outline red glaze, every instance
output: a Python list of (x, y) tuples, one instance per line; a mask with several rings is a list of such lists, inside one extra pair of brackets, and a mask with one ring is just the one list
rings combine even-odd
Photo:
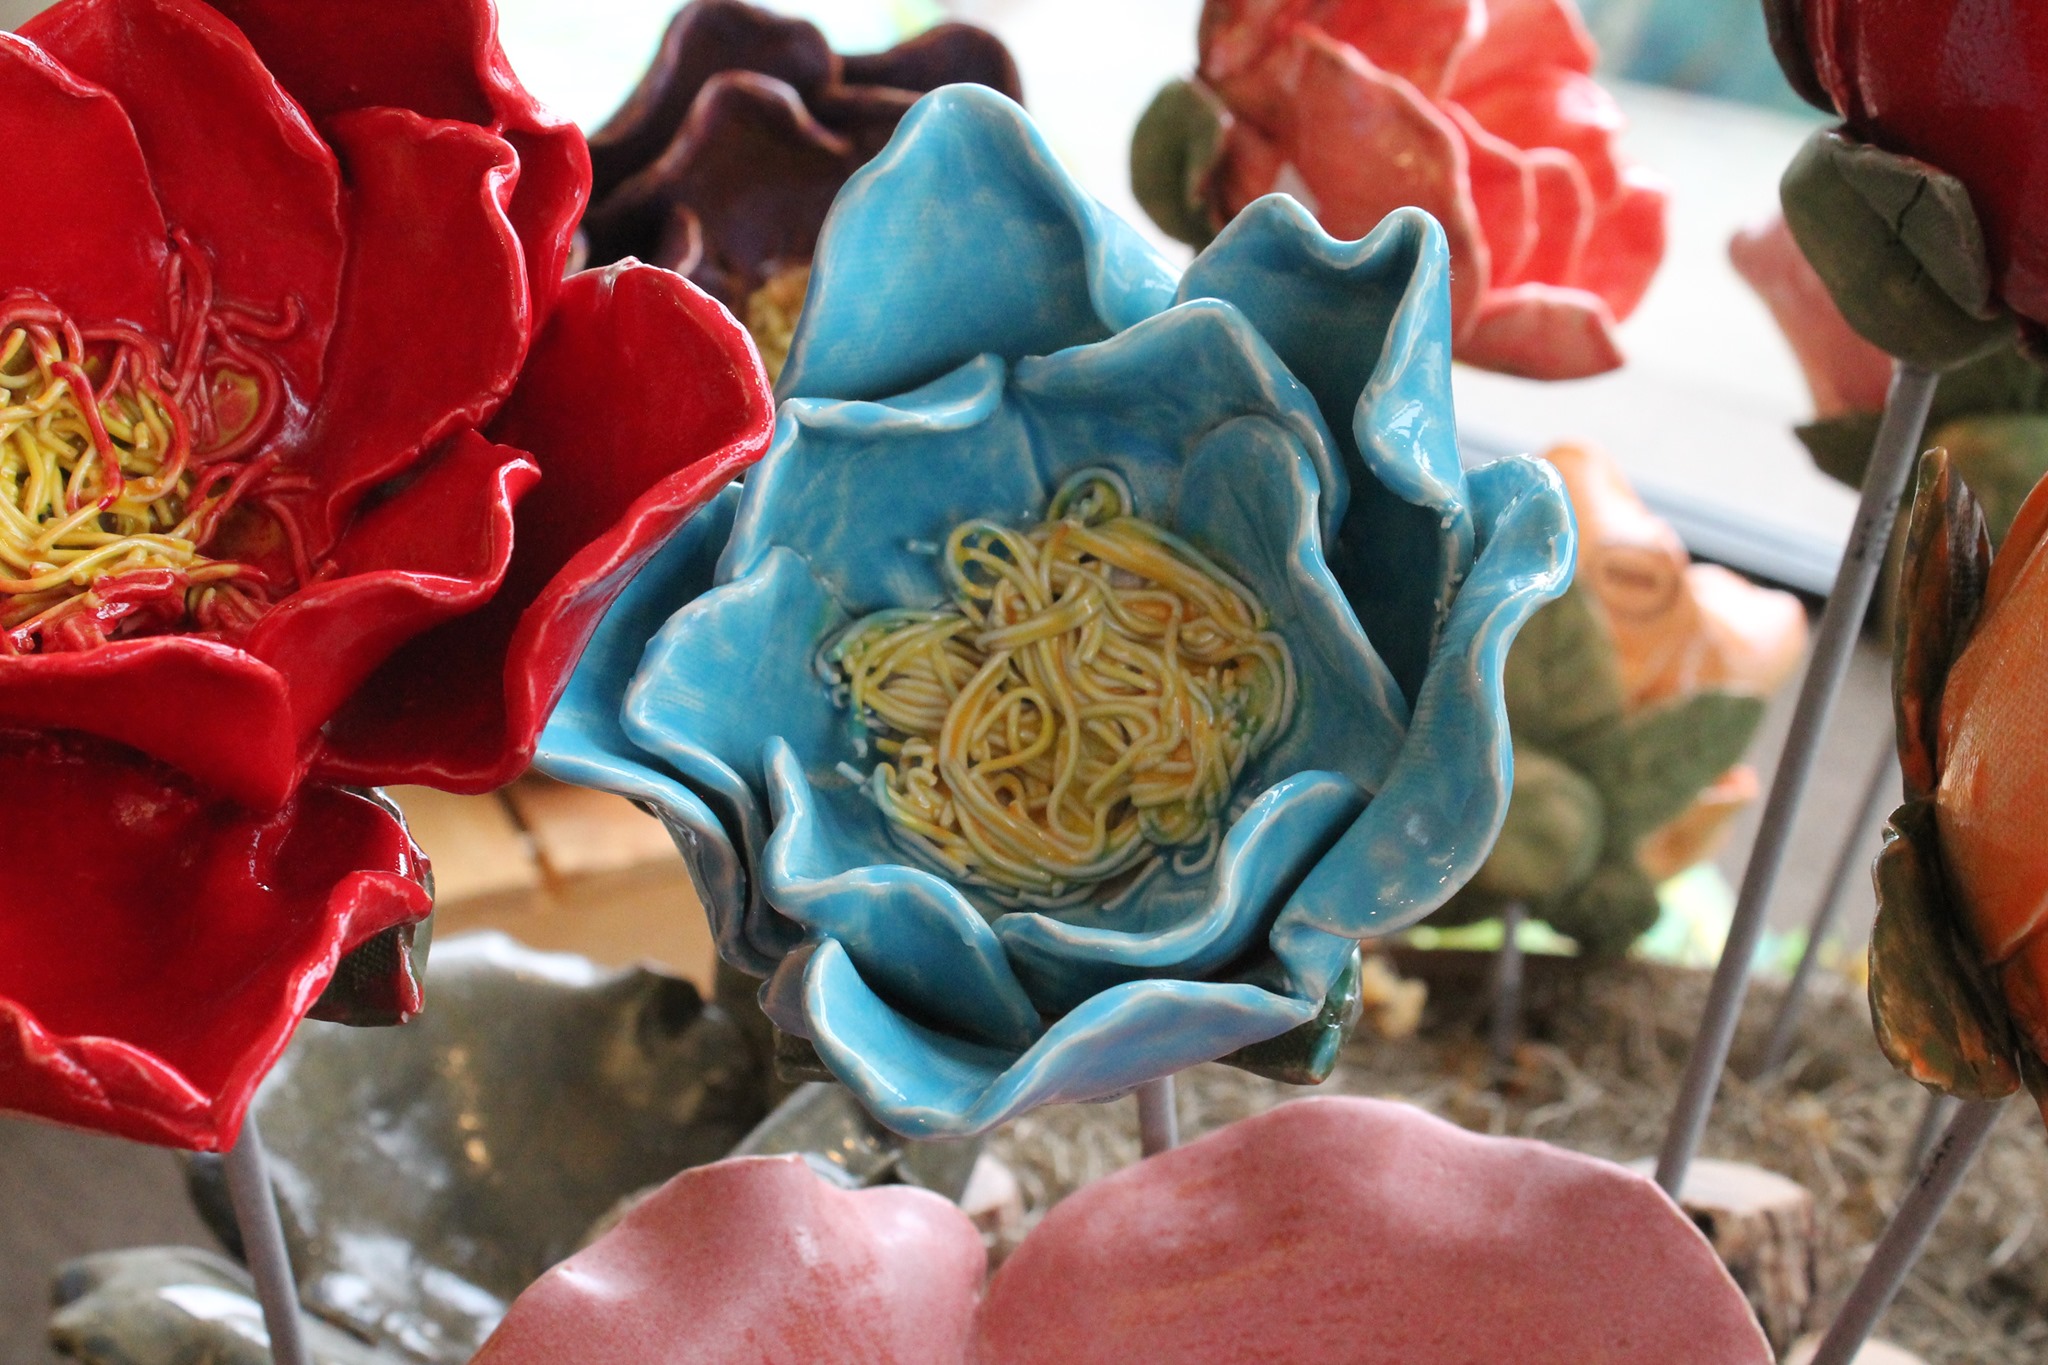
[(346, 952), (388, 928), (422, 919), (430, 908), (419, 855), (396, 820), (362, 796), (309, 784), (277, 811), (261, 814), (208, 793), (185, 775), (83, 736), (52, 737), (0, 730), (0, 788), (8, 791), (8, 858), (0, 878), (0, 1107), (145, 1141), (212, 1150), (233, 1142), (253, 1091)]
[[(488, 0), (65, 0), (0, 42), (0, 131), (19, 149), (38, 212), (0, 220), (0, 293), (41, 295), (86, 329), (132, 329), (161, 347), (178, 331), (166, 281), (194, 260), (210, 275), (214, 313), (229, 312), (277, 367), (280, 409), (260, 446), (303, 533), (307, 572), (238, 635), (137, 635), (83, 650), (0, 656), (0, 731), (59, 732), (69, 796), (32, 814), (50, 829), (9, 845), (104, 868), (93, 886), (0, 872), (0, 1018), (16, 1021), (25, 1045), (0, 1054), (0, 1105), (163, 1141), (207, 1145), (232, 1136), (246, 1092), (330, 974), (336, 953), (394, 921), (393, 895), (358, 896), (339, 864), (286, 894), (249, 862), (209, 862), (204, 893), (170, 851), (124, 834), (116, 802), (89, 797), (135, 784), (178, 789), (208, 812), (184, 839), (203, 851), (216, 831), (268, 829), (298, 850), (296, 823), (349, 798), (302, 782), (410, 782), (484, 790), (520, 772), (595, 622), (629, 576), (691, 512), (767, 448), (773, 408), (754, 348), (730, 315), (678, 276), (635, 264), (559, 279), (591, 174), (581, 135), (537, 105), (508, 71)], [(183, 905), (175, 947), (193, 960), (142, 992), (122, 971), (57, 966), (162, 940), (133, 931), (173, 900)], [(229, 557), (289, 563), (275, 535)], [(247, 933), (259, 912), (277, 921), (267, 945)], [(343, 855), (368, 835), (322, 832)], [(153, 1010), (189, 1033), (173, 1038), (143, 1016)], [(192, 964), (219, 958), (218, 981)]]
[(1263, 193), (1285, 189), (1308, 201), (1327, 230), (1339, 238), (1361, 237), (1397, 206), (1420, 205), (1440, 219), (1451, 245), (1457, 357), (1476, 365), (1544, 379), (1582, 377), (1622, 363), (1612, 331), (1638, 304), (1664, 252), (1666, 194), (1653, 178), (1617, 158), (1612, 142), (1623, 121), (1612, 100), (1590, 75), (1595, 51), (1569, 0), (1207, 0), (1201, 27), (1201, 74), (1233, 114), (1208, 192), (1220, 221)]
[(2048, 11), (2030, 4), (1985, 5), (1959, 0), (1804, 0), (1806, 39), (1814, 74), (1852, 130), (1870, 143), (1926, 161), (1963, 181), (1984, 227), (1999, 294), (2014, 311), (2038, 323), (2048, 323)]

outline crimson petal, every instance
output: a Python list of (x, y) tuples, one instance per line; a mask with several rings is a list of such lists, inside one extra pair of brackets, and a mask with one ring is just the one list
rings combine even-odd
[[(512, 388), (529, 344), (530, 314), (521, 246), (505, 212), (517, 157), (502, 139), (464, 123), (428, 120), (396, 108), (343, 113), (328, 124), (353, 187), (350, 258), (332, 352), (328, 401), (302, 464), (326, 497), (327, 527), (338, 527), (368, 488), (400, 473), (441, 440), (485, 420)], [(322, 552), (333, 540), (329, 530), (315, 533)]]
[(1487, 0), (1486, 31), (1481, 41), (1464, 50), (1452, 79), (1453, 93), (1460, 95), (1497, 81), (1514, 82), (1533, 68), (1545, 66), (1590, 75), (1597, 60), (1597, 49), (1572, 0)]
[(683, 521), (765, 450), (773, 428), (773, 406), (759, 360), (743, 329), (708, 296), (669, 272), (631, 263), (570, 277), (517, 389), (487, 434), (532, 454), (544, 480), (518, 507), (513, 562), (503, 587), (486, 609), (442, 625), (413, 641), (373, 675), (329, 726), (315, 770), (336, 780), (417, 782), (465, 791), (485, 791), (515, 777), (530, 761), (535, 739), (598, 619), (626, 582)]
[(1495, 281), (1496, 286), (1533, 282), (1563, 286), (1573, 284), (1584, 263), (1586, 248), (1596, 217), (1592, 192), (1583, 168), (1569, 155), (1551, 147), (1522, 153), (1531, 173), (1531, 185), (1535, 193), (1534, 222), (1536, 237), (1517, 277)]
[(1479, 367), (1531, 378), (1554, 380), (1588, 377), (1618, 368), (1624, 361), (1614, 334), (1614, 318), (1598, 295), (1579, 289), (1530, 282), (1509, 289), (1492, 291), (1484, 299), (1460, 345), (1459, 358)]
[(18, 195), (10, 211), (0, 216), (0, 294), (30, 288), (85, 324), (126, 321), (160, 337), (169, 331), (165, 311), (166, 227), (133, 126), (117, 101), (107, 92), (68, 73), (32, 42), (0, 31), (0, 145), (10, 149), (15, 176), (34, 166), (33, 196)]
[(1624, 170), (1620, 193), (1603, 207), (1593, 224), (1577, 278), (1573, 282), (1603, 297), (1617, 320), (1626, 319), (1638, 305), (1649, 286), (1665, 249), (1668, 191), (1650, 173), (1632, 167)]
[(1354, 4), (1339, 0), (1325, 0), (1313, 9), (1310, 19), (1333, 38), (1356, 47), (1375, 65), (1399, 75), (1433, 96), (1441, 91), (1451, 70), (1487, 30), (1490, 6), (1485, 0), (1409, 0), (1395, 4)]
[(1529, 155), (1486, 130), (1459, 105), (1446, 102), (1441, 109), (1456, 124), (1465, 141), (1469, 162), (1469, 185), (1478, 219), (1488, 246), (1494, 286), (1500, 286), (1520, 280), (1538, 240), (1540, 226), (1537, 215), (1539, 199)]
[(253, 1091), (346, 951), (389, 928), (421, 919), (430, 908), (419, 856), (398, 821), (364, 797), (331, 788), (307, 787), (282, 809), (263, 815), (203, 791), (181, 774), (100, 740), (0, 732), (0, 785), (10, 792), (10, 847), (0, 925), (0, 1107), (150, 1142), (211, 1150), (233, 1142)]
[(1562, 67), (1549, 67), (1474, 89), (1460, 89), (1456, 98), (1483, 126), (1523, 149), (1558, 148), (1570, 154), (1585, 172), (1597, 202), (1606, 202), (1619, 191), (1619, 171), (1612, 144), (1626, 122), (1612, 96), (1588, 75)]
[(99, 83), (116, 96), (134, 124), (165, 218), (206, 253), (221, 297), (279, 317), (295, 298), (305, 319), (290, 338), (274, 348), (301, 400), (311, 405), (319, 393), (322, 361), (335, 316), (345, 254), (339, 169), (332, 152), (267, 72), (240, 33), (209, 8), (167, 0), (87, 0), (52, 8), (22, 30), (75, 74)]

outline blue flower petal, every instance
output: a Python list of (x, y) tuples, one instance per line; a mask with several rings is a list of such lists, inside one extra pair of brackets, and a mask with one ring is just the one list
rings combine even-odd
[(1542, 603), (1562, 593), (1571, 576), (1576, 532), (1561, 481), (1551, 465), (1516, 456), (1479, 469), (1470, 476), (1477, 522), (1486, 532), (1477, 560), (1459, 593), (1418, 699), (1411, 732), (1391, 777), (1357, 821), (1296, 891), (1276, 930), (1276, 942), (1289, 925), (1308, 925), (1353, 938), (1387, 934), (1413, 923), (1438, 907), (1476, 871), (1499, 832), (1512, 782), (1512, 758), (1502, 687), (1505, 654), (1519, 629)]
[(1286, 195), (1269, 195), (1246, 207), (1188, 267), (1176, 298), (1218, 297), (1234, 303), (1314, 395), (1351, 468), (1350, 507), (1328, 555), (1373, 643), (1409, 697), (1416, 697), (1450, 599), (1471, 562), (1474, 534), (1452, 416), (1448, 249), (1439, 224), (1419, 209), (1398, 210), (1362, 241), (1342, 244), (1328, 236), (1301, 205)]
[(640, 665), (647, 641), (675, 609), (711, 588), (714, 568), (732, 526), (740, 491), (730, 486), (680, 527), (627, 585), (599, 623), (538, 742), (535, 766), (562, 781), (614, 792), (653, 808), (683, 855), (721, 955), (747, 970), (763, 973), (773, 969), (776, 957), (753, 943), (743, 931), (748, 888), (746, 868), (735, 847), (736, 834), (660, 760), (631, 742), (619, 722), (619, 700)]
[(1135, 230), (1077, 187), (1020, 107), (985, 87), (956, 84), (926, 95), (905, 116), (888, 146), (842, 188), (822, 231), (804, 309), (777, 392), (780, 397), (875, 398), (920, 386), (985, 352), (1011, 359), (1104, 338), (1169, 305), (1175, 288), (1172, 271)]
[(966, 1042), (922, 1026), (892, 1009), (869, 988), (842, 948), (828, 939), (812, 953), (805, 976), (805, 1011), (820, 1058), (890, 1129), (919, 1139), (973, 1136), (1040, 1105), (1106, 1099), (1143, 1083), (1278, 1035), (1313, 1018), (1322, 1002), (1289, 998), (1249, 984), (1166, 980), (1133, 982), (1104, 991), (1055, 1023), (1024, 1053)]
[(767, 897), (781, 913), (843, 947), (866, 979), (898, 1005), (978, 1042), (1025, 1048), (1041, 1031), (1037, 1010), (1016, 977), (991, 926), (955, 887), (931, 872), (900, 863), (901, 852), (876, 839), (884, 818), (868, 799), (843, 779), (829, 787), (815, 787), (787, 742), (771, 740), (766, 759), (775, 826), (761, 866)]
[[(855, 757), (844, 722), (815, 666), (819, 642), (849, 619), (794, 553), (775, 548), (745, 578), (713, 588), (676, 611), (648, 644), (642, 666), (625, 693), (621, 729), (636, 746), (660, 758), (716, 811), (726, 828), (737, 830), (747, 868), (759, 869), (769, 829), (763, 754), (771, 738), (784, 737), (825, 772)], [(779, 957), (801, 934), (768, 906), (756, 871), (746, 912), (749, 937)]]
[(994, 931), (1035, 998), (1056, 1011), (1072, 1010), (1090, 996), (1127, 981), (1170, 975), (1193, 979), (1210, 976), (1243, 954), (1267, 930), (1288, 892), (1366, 806), (1366, 794), (1342, 774), (1301, 771), (1263, 793), (1231, 829), (1218, 854), (1207, 898), (1197, 913), (1156, 927), (1130, 924), (1130, 912), (1062, 916), (1013, 912), (997, 921)]

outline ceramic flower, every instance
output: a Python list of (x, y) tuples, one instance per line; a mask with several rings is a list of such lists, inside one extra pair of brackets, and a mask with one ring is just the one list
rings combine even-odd
[(651, 68), (619, 111), (589, 139), (595, 186), (584, 226), (593, 262), (634, 257), (680, 271), (735, 311), (757, 335), (772, 375), (779, 370), (802, 298), (809, 265), (826, 212), (849, 175), (879, 152), (917, 96), (945, 83), (979, 82), (1021, 100), (1016, 67), (998, 38), (972, 25), (945, 22), (888, 51), (840, 58), (813, 25), (736, 0), (693, 0), (675, 14)]
[(2048, 319), (2048, 249), (2031, 226), (2042, 209), (2039, 168), (2048, 167), (2048, 138), (2040, 133), (2044, 75), (2048, 77), (2048, 29), (2039, 14), (2023, 6), (1986, 21), (1960, 0), (1941, 0), (1905, 7), (1840, 0), (1765, 0), (1773, 46), (1790, 83), (1803, 97), (1844, 122), (1815, 134), (1787, 171), (1782, 193), (1790, 227), (1855, 331), (1890, 354), (1940, 370), (2010, 343), (2015, 317), (2031, 331)]
[(2024, 1085), (2048, 1107), (2048, 857), (2041, 836), (2048, 800), (2048, 707), (2043, 707), (2048, 645), (2048, 480), (2035, 486), (1994, 560), (1982, 513), (1941, 449), (1922, 457), (1901, 584), (1893, 694), (1906, 801), (1891, 817), (1874, 874), (1880, 907), (1870, 949), (1870, 998), (1880, 1043), (1895, 1066), (1925, 1085), (1971, 1099), (2002, 1098)]
[(1543, 379), (1575, 378), (1611, 370), (1623, 362), (1614, 327), (1637, 307), (1664, 252), (1666, 193), (1658, 182), (1615, 150), (1623, 115), (1591, 75), (1596, 51), (1571, 0), (1208, 0), (1202, 13), (1196, 83), (1168, 88), (1141, 124), (1133, 150), (1134, 188), (1161, 226), (1198, 244), (1259, 196), (1277, 189), (1295, 194), (1340, 238), (1359, 236), (1400, 205), (1419, 205), (1439, 218), (1450, 244), (1457, 358), (1482, 367)]
[[(483, 791), (520, 772), (569, 668), (612, 595), (673, 528), (765, 446), (772, 414), (746, 335), (714, 302), (666, 272), (635, 266), (559, 279), (589, 178), (578, 133), (539, 108), (508, 72), (485, 0), (344, 4), (328, 0), (64, 0), (0, 42), (0, 130), (36, 154), (38, 211), (0, 225), (0, 501), (0, 724), (24, 791), (51, 790), (50, 868), (10, 861), (0, 1007), (9, 1021), (0, 1105), (191, 1146), (231, 1140), (253, 1082), (347, 951), (374, 939), (378, 952), (354, 958), (330, 1013), (398, 1018), (418, 1006), (401, 924), (425, 913), (401, 827), (332, 785), (404, 781)], [(295, 936), (260, 932), (263, 916), (301, 925)]]
[(1530, 1365), (1636, 1360), (1682, 1365), (1762, 1365), (1773, 1356), (1741, 1293), (1692, 1222), (1646, 1179), (1611, 1164), (1534, 1142), (1474, 1135), (1406, 1106), (1351, 1097), (1291, 1102), (1088, 1185), (1055, 1207), (984, 1286), (980, 1237), (960, 1210), (923, 1190), (836, 1190), (794, 1158), (733, 1159), (678, 1175), (602, 1239), (535, 1282), (477, 1357), (478, 1365), (521, 1365), (570, 1357), (590, 1362), (890, 1360), (908, 1365), (1084, 1365), (1139, 1360), (1225, 1365), (1248, 1361), (1362, 1360), (1444, 1365), (1512, 1359)]
[(1613, 460), (1587, 447), (1561, 446), (1547, 452), (1569, 491), (1579, 531), (1575, 580), (1565, 596), (1538, 613), (1510, 655), (1505, 693), (1516, 745), (1515, 790), (1503, 834), (1479, 874), (1438, 920), (1461, 922), (1497, 915), (1508, 901), (1518, 901), (1590, 952), (1620, 952), (1657, 921), (1656, 884), (1710, 855), (1731, 818), (1758, 795), (1757, 774), (1739, 761), (1762, 718), (1763, 700), (1789, 679), (1805, 656), (1806, 614), (1795, 596), (1759, 587), (1717, 565), (1693, 564), (1676, 532), (1647, 508)]
[(1822, 421), (1850, 413), (1881, 411), (1893, 371), (1890, 357), (1851, 328), (1835, 305), (1823, 281), (1801, 251), (1781, 214), (1768, 220), (1737, 232), (1728, 245), (1731, 263), (1764, 302), (1795, 355), (1812, 396), (1816, 418)]
[[(1520, 622), (1566, 581), (1570, 518), (1554, 473), (1526, 459), (1463, 472), (1451, 425), (1445, 243), (1425, 214), (1399, 213), (1361, 242), (1336, 243), (1284, 196), (1250, 208), (1178, 279), (1130, 228), (1076, 188), (1017, 105), (977, 86), (953, 86), (921, 100), (883, 154), (851, 180), (828, 221), (787, 370), (775, 445), (748, 483), (692, 520), (607, 614), (543, 740), (541, 766), (560, 778), (624, 792), (659, 809), (688, 857), (726, 960), (770, 979), (763, 1004), (889, 1125), (912, 1136), (973, 1133), (1042, 1102), (1098, 1097), (1296, 1031), (1292, 1068), (1319, 1079), (1334, 1061), (1358, 938), (1404, 926), (1439, 904), (1475, 869), (1502, 817), (1508, 780), (1500, 659)], [(1117, 867), (1047, 887), (1036, 855), (1004, 889), (1002, 844), (1114, 783), (1129, 766), (1052, 780), (1070, 795), (1002, 795), (981, 822), (924, 838), (877, 759), (896, 752), (848, 700), (848, 653), (886, 627), (951, 620), (938, 608), (1026, 543), (1032, 528), (1069, 547), (1140, 536), (1145, 560), (1035, 561), (1091, 602), (1028, 627), (1061, 674), (1036, 696), (1101, 688), (1097, 658), (1135, 675), (1167, 666), (1158, 648), (1117, 633), (1161, 606), (1178, 574), (1214, 607), (1185, 607), (1188, 639), (1238, 638), (1246, 656), (1105, 697), (1102, 725), (1049, 737), (1064, 708), (1016, 691), (966, 744), (1018, 741), (997, 776), (1038, 753), (1089, 757), (1099, 741), (1170, 732), (1191, 746), (1145, 770), (1158, 785), (1235, 762), (1224, 782), (1162, 808), (1139, 790), (1095, 810), (1106, 828), (1144, 827), (1157, 855), (1124, 844)], [(968, 710), (1007, 684), (1011, 647), (992, 642), (980, 681), (956, 693)], [(1163, 687), (1224, 719), (1161, 719)], [(949, 767), (960, 807), (988, 809), (976, 774)], [(1285, 724), (1260, 730), (1249, 710), (1285, 690)], [(959, 636), (946, 667), (998, 638)]]

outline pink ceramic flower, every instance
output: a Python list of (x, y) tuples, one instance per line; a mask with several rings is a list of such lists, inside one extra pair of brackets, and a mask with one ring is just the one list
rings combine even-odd
[(739, 1159), (684, 1172), (591, 1247), (556, 1268), (521, 1295), (475, 1365), (626, 1365), (889, 1361), (912, 1365), (1126, 1365), (1145, 1360), (1197, 1365), (1338, 1360), (1376, 1365), (1587, 1365), (1598, 1360), (1663, 1365), (1768, 1365), (1772, 1354), (1743, 1297), (1693, 1224), (1647, 1180), (1604, 1162), (1530, 1141), (1477, 1136), (1400, 1104), (1333, 1096), (1290, 1103), (1086, 1187), (1053, 1210), (983, 1290), (980, 1245), (968, 1219), (936, 1195), (899, 1187), (848, 1193), (825, 1184), (796, 1157)]
[(1891, 358), (1852, 329), (1841, 314), (1823, 281), (1795, 242), (1782, 214), (1739, 232), (1729, 242), (1729, 256), (1737, 271), (1766, 304), (1802, 369), (1812, 395), (1816, 418), (1824, 420), (1850, 413), (1879, 411), (1883, 408), (1892, 370)]
[(1544, 379), (1577, 378), (1613, 369), (1623, 361), (1613, 330), (1639, 303), (1664, 252), (1666, 192), (1652, 177), (1619, 157), (1613, 143), (1624, 121), (1611, 96), (1591, 78), (1596, 52), (1571, 0), (1208, 0), (1202, 15), (1200, 76), (1230, 112), (1207, 188), (1212, 211), (1225, 221), (1261, 194), (1283, 189), (1310, 203), (1327, 231), (1341, 239), (1361, 236), (1395, 207), (1418, 204), (1440, 220), (1451, 243), (1457, 357), (1478, 366)]

